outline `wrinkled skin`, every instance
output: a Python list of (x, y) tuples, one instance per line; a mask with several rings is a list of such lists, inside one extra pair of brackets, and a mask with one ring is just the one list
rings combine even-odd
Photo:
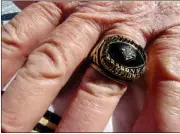
[[(180, 54), (180, 2), (135, 2), (125, 1), (121, 2), (115, 1), (110, 2), (74, 2), (70, 4), (66, 2), (51, 3), (47, 2), (40, 2), (29, 6), (13, 20), (2, 28), (2, 85), (4, 86), (18, 69), (20, 69), (17, 75), (2, 97), (2, 130), (6, 132), (24, 132), (31, 131), (33, 127), (54, 100), (54, 105), (56, 113), (63, 116), (63, 119), (58, 126), (56, 132), (102, 132), (114, 110), (113, 119), (114, 132), (179, 132), (180, 128), (179, 124), (180, 120)], [(91, 68), (86, 66), (81, 68), (81, 64), (97, 41), (113, 34), (117, 34), (125, 36), (133, 40), (144, 48), (145, 48), (148, 54), (148, 60), (146, 72), (142, 78), (126, 87), (114, 82), (103, 76)], [(16, 4), (23, 8), (31, 3), (27, 3), (17, 2)], [(60, 91), (65, 84), (66, 84), (61, 93)], [(75, 75), (71, 75), (76, 71)], [(70, 82), (66, 82), (71, 78)]]

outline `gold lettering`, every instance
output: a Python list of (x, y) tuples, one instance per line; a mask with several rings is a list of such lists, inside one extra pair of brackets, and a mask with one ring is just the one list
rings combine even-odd
[(127, 78), (128, 73), (126, 72), (125, 71), (123, 77)]
[(125, 70), (123, 66), (120, 66), (121, 70), (124, 71)]
[(115, 66), (115, 72), (114, 70), (115, 74), (119, 75), (118, 74), (120, 70), (121, 71), (119, 67), (117, 66)]
[(137, 68), (139, 69), (136, 69), (136, 73), (139, 73), (141, 70), (141, 68)]
[(129, 68), (125, 68), (125, 71), (128, 72), (129, 72)]
[(130, 69), (130, 72), (134, 74), (135, 73), (135, 69)]
[(135, 74), (131, 74), (132, 78), (135, 79), (136, 77), (136, 75)]
[(124, 74), (126, 72), (121, 69), (120, 73), (119, 74), (120, 76)]
[(127, 78), (131, 78), (131, 73), (127, 73)]

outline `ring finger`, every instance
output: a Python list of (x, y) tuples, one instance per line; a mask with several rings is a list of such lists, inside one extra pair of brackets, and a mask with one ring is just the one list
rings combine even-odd
[[(98, 72), (93, 68), (89, 67), (86, 72), (79, 87), (78, 86), (78, 90), (70, 104), (64, 113), (63, 117), (57, 129), (55, 130), (58, 132), (102, 132), (104, 129), (115, 108), (123, 94), (124, 94), (127, 88), (127, 86), (116, 82), (110, 79)], [(136, 41), (139, 40), (143, 41), (141, 37), (137, 39), (137, 37), (132, 34), (133, 32), (130, 27), (122, 26), (120, 23), (119, 26), (114, 29), (110, 30), (104, 35), (103, 39), (110, 37), (108, 36), (119, 35), (125, 36)], [(129, 32), (128, 33), (124, 32), (118, 32), (123, 30), (124, 29)], [(146, 45), (141, 43), (141, 46), (143, 47)]]
[[(4, 94), (2, 99), (3, 103), (2, 112), (3, 116), (3, 125), (4, 129), (11, 131), (30, 131), (32, 127), (44, 113), (52, 101), (59, 91), (59, 89), (63, 86), (79, 63), (85, 58), (92, 47), (99, 37), (101, 30), (98, 23), (88, 19), (88, 17), (81, 13), (81, 17), (74, 16), (70, 16), (65, 22), (56, 29), (40, 48), (37, 49), (30, 55), (26, 64), (19, 72), (19, 73), (8, 89), (6, 93)], [(71, 104), (72, 108), (70, 107), (62, 122), (59, 126), (58, 130), (65, 130), (66, 124), (69, 129), (77, 131), (78, 129), (78, 124), (74, 122), (73, 126), (77, 126), (71, 129), (70, 123), (75, 116), (67, 113), (73, 113), (72, 111), (79, 109), (74, 109), (81, 101), (80, 97), (86, 99), (83, 93), (87, 94), (82, 89), (87, 91), (96, 95), (109, 96), (111, 95), (116, 97), (108, 97), (113, 100), (109, 100), (108, 106), (113, 109), (106, 110), (104, 106), (106, 101), (103, 102), (101, 97), (96, 99), (93, 97), (88, 100), (94, 99), (95, 104), (99, 104), (102, 109), (104, 110), (99, 112), (107, 111), (103, 115), (105, 122), (112, 112), (119, 99), (124, 90), (118, 90), (122, 88), (117, 83), (113, 82), (109, 85), (107, 81), (104, 82), (99, 79), (99, 80), (92, 77), (94, 73), (90, 71), (85, 76), (83, 82), (80, 87), (76, 100), (80, 100), (76, 103), (75, 99)], [(129, 38), (133, 40), (139, 44), (143, 47), (145, 47), (146, 42), (149, 38), (150, 34), (143, 31), (143, 33), (137, 28), (133, 32), (132, 27), (126, 27), (126, 25), (121, 26), (110, 31), (107, 35), (118, 34)], [(86, 116), (92, 114), (85, 114), (92, 107), (90, 102), (89, 105), (86, 109), (84, 104), (81, 108), (85, 109), (81, 116), (88, 117)], [(100, 126), (95, 129), (91, 127), (85, 129), (90, 130), (99, 131), (99, 128), (102, 129), (104, 123), (99, 120)], [(77, 118), (81, 122), (87, 118)], [(100, 116), (97, 118), (102, 119), (101, 114), (97, 114)], [(104, 84), (108, 88), (102, 88)], [(95, 120), (93, 116), (91, 121)], [(95, 20), (99, 16), (95, 16)], [(106, 89), (104, 90), (98, 90), (100, 89)], [(74, 113), (79, 114), (75, 111)], [(147, 29), (149, 30), (149, 26)], [(149, 31), (153, 31), (152, 29)]]
[[(104, 129), (109, 119), (113, 112), (115, 107), (125, 91), (126, 91), (126, 87), (111, 80), (106, 78), (105, 76), (100, 74), (92, 68), (90, 67), (87, 71), (78, 89), (78, 90), (70, 104), (64, 113), (64, 115), (56, 131), (57, 132), (102, 132)], [(139, 22), (138, 18), (143, 22), (138, 25), (135, 22), (133, 27), (133, 22), (126, 23), (132, 26), (127, 25), (122, 22), (113, 24), (109, 31), (105, 33), (104, 40), (108, 36), (118, 35), (126, 37), (134, 41), (138, 44), (143, 48), (145, 48), (147, 42), (152, 39), (156, 35), (157, 35), (166, 28), (171, 26), (176, 25), (177, 21), (171, 21), (177, 19), (172, 15), (167, 18), (158, 13), (153, 14), (152, 9), (148, 10), (148, 7), (144, 13), (149, 13), (148, 11), (150, 11), (150, 16), (157, 17), (157, 18), (146, 17), (139, 18), (138, 16), (136, 21)], [(157, 19), (158, 18), (163, 18), (164, 17), (166, 18), (162, 19), (167, 21), (165, 22)], [(152, 25), (156, 19), (156, 25)], [(94, 51), (98, 53), (103, 51)], [(99, 61), (97, 56), (95, 60)], [(123, 19), (120, 17), (120, 22)], [(123, 115), (120, 117), (124, 118)]]

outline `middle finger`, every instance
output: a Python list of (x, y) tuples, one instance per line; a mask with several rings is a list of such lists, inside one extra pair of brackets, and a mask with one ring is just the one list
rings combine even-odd
[(38, 49), (31, 53), (26, 64), (20, 69), (17, 75), (5, 92), (2, 97), (2, 127), (4, 131), (15, 132), (22, 132), (31, 131), (32, 129), (48, 108), (51, 103), (60, 90), (64, 85), (76, 67), (87, 55), (90, 50), (97, 40), (100, 34), (101, 30), (98, 24), (92, 21), (87, 20), (79, 18), (75, 16), (70, 16), (66, 21), (57, 27), (57, 28)]

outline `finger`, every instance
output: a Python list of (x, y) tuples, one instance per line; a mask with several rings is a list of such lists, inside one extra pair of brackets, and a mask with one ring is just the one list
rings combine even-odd
[(33, 3), (37, 2), (35, 1), (15, 1), (13, 2), (18, 8), (23, 9), (32, 4)]
[[(64, 85), (67, 81), (73, 72), (83, 59), (84, 59), (99, 37), (101, 30), (98, 24), (92, 21), (83, 19), (72, 15), (64, 22), (60, 25), (51, 34), (43, 44), (30, 55), (26, 64), (23, 68), (19, 70), (18, 74), (12, 82), (2, 97), (2, 126), (5, 131), (17, 132), (15, 131), (23, 132), (30, 131), (36, 123), (45, 112), (59, 91)], [(31, 114), (35, 112), (37, 114)]]
[[(49, 110), (56, 114), (57, 116), (62, 117), (63, 114), (70, 101), (71, 101), (73, 96), (77, 89), (82, 79), (82, 77), (85, 72), (87, 64), (83, 64), (83, 66), (81, 66), (77, 69), (76, 70), (71, 77), (71, 78), (61, 90), (61, 91), (54, 100), (50, 107), (49, 106)], [(55, 132), (55, 128), (56, 130), (58, 124), (59, 124), (57, 117), (54, 119), (52, 116), (52, 120), (50, 120), (50, 123), (46, 121), (43, 124), (43, 122), (39, 122), (36, 126), (40, 131), (38, 132), (47, 132), (47, 129), (44, 129), (44, 125), (47, 124), (46, 126), (51, 129), (51, 133), (53, 128), (53, 132)], [(47, 114), (50, 115), (45, 119), (51, 119), (51, 115)], [(52, 128), (52, 124), (51, 126), (52, 123), (56, 124), (56, 126)], [(38, 129), (34, 129), (32, 130), (36, 130)], [(40, 123), (40, 125), (38, 124)], [(74, 79), (75, 78), (77, 79)]]
[(103, 131), (116, 105), (126, 89), (126, 86), (122, 86), (122, 85), (112, 81), (108, 79), (108, 78), (97, 72), (92, 68), (89, 68), (84, 76), (81, 84), (78, 89), (78, 91), (75, 95), (70, 105), (64, 113), (63, 118), (58, 126), (58, 127), (55, 132), (98, 132)]
[[(65, 15), (65, 12), (60, 9), (60, 3), (58, 7), (54, 4), (50, 2), (39, 2), (34, 4), (33, 4), (27, 8), (22, 12), (18, 15), (11, 21), (2, 28), (2, 73), (3, 71), (2, 78), (2, 88), (9, 81), (12, 76), (23, 64), (27, 58), (30, 52), (35, 48), (39, 46), (41, 41), (53, 30), (54, 30), (57, 25), (62, 21), (62, 11)], [(71, 9), (66, 9), (66, 11), (70, 10)]]
[[(76, 94), (64, 114), (62, 120), (58, 126), (56, 132), (102, 132), (104, 129), (114, 110), (119, 100), (122, 96), (126, 90), (127, 87), (123, 85), (113, 81), (100, 74), (92, 68), (90, 67), (87, 71), (80, 85)], [(138, 34), (134, 35), (135, 30), (134, 30), (130, 27), (126, 26), (122, 24), (117, 24), (116, 27), (106, 32), (103, 38), (104, 39), (109, 36), (114, 35), (120, 35), (125, 36), (137, 42), (141, 42), (142, 43), (137, 43), (142, 45), (142, 47), (145, 47), (145, 42), (141, 32), (135, 32)]]
[[(102, 80), (100, 84), (96, 82), (98, 78), (94, 77), (93, 76), (93, 80), (87, 84), (88, 86), (84, 86), (87, 82), (83, 82), (79, 88), (77, 94), (75, 95), (73, 100), (67, 109), (62, 120), (59, 125), (56, 131), (59, 132), (97, 132), (103, 131), (104, 128), (114, 109), (122, 95), (118, 96), (119, 95), (115, 95), (114, 100), (110, 97), (109, 101), (107, 103), (107, 98), (105, 99), (99, 98), (95, 95), (98, 94), (102, 94), (102, 96), (109, 91), (111, 95), (112, 95), (114, 90), (110, 88), (104, 91), (104, 87), (101, 84), (106, 85), (106, 87), (109, 87), (107, 82)], [(157, 22), (158, 24), (151, 27), (155, 18), (151, 19), (148, 19), (148, 23), (147, 24), (146, 18), (141, 18), (142, 23), (138, 25), (137, 27), (135, 23), (135, 27), (129, 26), (123, 23), (115, 23), (106, 34), (107, 36), (110, 35), (121, 35), (129, 38), (133, 40), (139, 44), (144, 48), (145, 47), (147, 42), (152, 39), (155, 35), (156, 34), (160, 33), (166, 27), (171, 26), (173, 22), (171, 21), (163, 22), (164, 25), (162, 27), (162, 23), (159, 19)], [(86, 73), (90, 75), (84, 77), (92, 78), (90, 74), (91, 73)], [(159, 15), (158, 15), (161, 19), (163, 17)], [(157, 14), (153, 15), (157, 17)], [(92, 75), (97, 75), (93, 73), (92, 73)], [(123, 94), (124, 92), (125, 91), (120, 92)], [(91, 83), (90, 86), (88, 84)], [(110, 87), (112, 86), (110, 83)], [(113, 93), (115, 94), (117, 93), (118, 92)], [(121, 89), (120, 86), (119, 89)]]
[(127, 91), (125, 93), (122, 97), (117, 106), (114, 112), (112, 120), (113, 126), (113, 132), (131, 132), (133, 126), (139, 114), (143, 107), (144, 101), (145, 91), (145, 86), (143, 82), (144, 80), (142, 79), (143, 77), (142, 78), (137, 80), (136, 83), (131, 83), (133, 84), (128, 85)]
[(179, 132), (180, 130), (179, 124), (180, 120), (180, 66), (179, 62), (180, 58), (179, 54), (180, 52), (180, 48), (179, 44), (180, 40), (180, 26), (176, 26), (165, 31), (161, 37), (155, 41), (150, 49), (149, 54), (149, 58), (147, 76), (148, 97), (141, 115), (138, 119), (133, 129), (134, 132), (152, 132), (156, 131), (165, 132)]
[[(137, 81), (139, 82), (138, 86), (134, 84), (131, 84), (128, 88), (124, 95), (122, 97), (120, 102), (119, 102), (113, 115), (113, 119), (111, 123), (113, 123), (113, 132), (127, 132), (131, 131), (132, 127), (139, 112), (142, 108), (143, 104), (144, 92), (144, 85), (142, 85), (142, 79), (141, 79)], [(85, 68), (83, 70), (82, 66), (72, 77), (72, 79), (73, 80), (69, 81), (59, 94), (54, 101), (52, 105), (53, 107), (53, 111), (61, 117), (62, 117), (63, 114), (71, 101), (79, 86), (82, 79), (83, 78), (81, 78)], [(73, 79), (74, 78), (76, 78), (76, 80)], [(110, 128), (108, 127), (107, 127), (108, 129)]]
[(85, 66), (81, 66), (81, 68), (79, 68), (73, 73), (72, 78), (75, 77), (76, 79), (77, 80), (71, 79), (66, 84), (61, 90), (61, 91), (55, 99), (49, 108), (47, 108), (51, 111), (47, 111), (41, 119), (36, 125), (33, 130), (33, 131), (44, 132), (55, 132), (55, 130), (57, 127), (65, 109), (68, 105), (68, 104), (72, 98), (77, 88), (77, 87), (82, 79), (82, 74), (84, 74), (84, 70), (86, 69), (86, 63)]
[[(62, 117), (63, 114), (66, 108), (72, 99), (78, 88), (82, 80), (82, 78), (84, 75), (87, 68), (88, 64), (85, 63), (82, 65), (77, 69), (76, 70), (71, 77), (66, 84), (61, 90), (61, 91), (58, 95), (54, 100), (52, 104), (54, 112), (57, 114)], [(75, 78), (77, 79), (74, 79)]]

